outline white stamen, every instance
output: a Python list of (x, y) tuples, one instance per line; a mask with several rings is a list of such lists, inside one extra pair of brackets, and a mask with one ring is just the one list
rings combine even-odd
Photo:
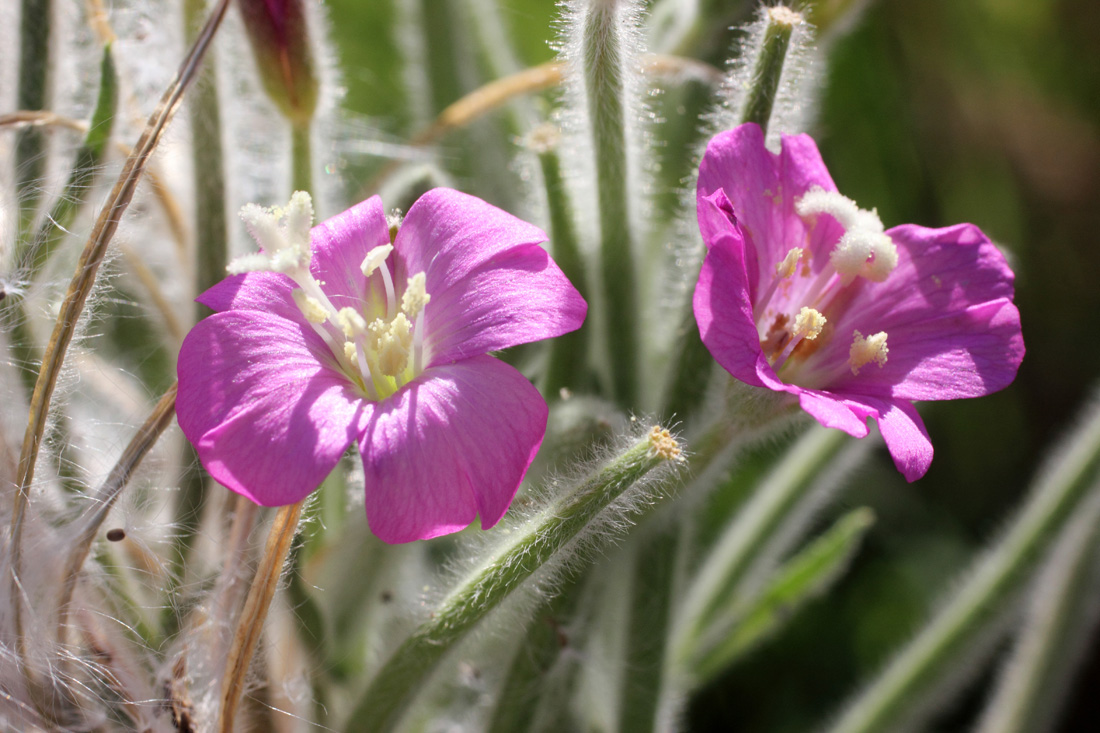
[(803, 248), (795, 247), (790, 250), (782, 261), (776, 265), (776, 269), (777, 277), (782, 279), (791, 277), (795, 272), (798, 264), (802, 257), (803, 253)]
[(314, 214), (310, 195), (302, 191), (296, 191), (292, 195), (289, 203), (284, 212), (285, 220), (285, 237), (289, 246), (298, 249), (304, 249), (308, 251), (310, 247), (310, 231), (313, 221)]
[(888, 353), (887, 340), (887, 333), (883, 331), (864, 338), (860, 331), (856, 330), (854, 334), (853, 342), (850, 348), (849, 363), (853, 375), (858, 375), (860, 368), (871, 362), (877, 363), (880, 368), (887, 362)]
[(270, 271), (271, 267), (271, 258), (262, 253), (252, 253), (237, 257), (230, 262), (226, 267), (227, 273), (232, 275), (255, 271)]
[(820, 334), (827, 321), (825, 317), (818, 311), (812, 308), (807, 307), (803, 307), (795, 318), (790, 328), (791, 336), (812, 340), (816, 339)]
[(377, 337), (378, 351), (378, 364), (383, 374), (396, 377), (407, 369), (412, 343), (411, 324), (403, 313), (399, 313)]
[(344, 307), (337, 313), (337, 322), (343, 332), (347, 337), (352, 338), (367, 332), (367, 325), (364, 318), (353, 308), (349, 307)]
[(876, 210), (862, 210), (850, 199), (836, 192), (830, 192), (816, 186), (806, 192), (796, 203), (796, 212), (804, 219), (824, 213), (833, 217), (846, 231), (830, 255), (830, 262), (848, 283), (858, 275), (876, 282), (883, 282), (896, 267), (898, 258), (896, 246), (884, 232), (884, 228)]
[(406, 290), (402, 297), (402, 311), (407, 314), (409, 318), (415, 318), (429, 301), (430, 297), (426, 290), (426, 276), (424, 271), (416, 274), (408, 280)]
[(299, 309), (310, 323), (321, 324), (328, 320), (329, 314), (323, 305), (316, 299), (308, 295), (301, 288), (297, 288), (292, 291), (292, 296)]
[(383, 264), (393, 250), (393, 246), (389, 244), (377, 246), (370, 251), (364, 259), (361, 265), (361, 270), (368, 278)]

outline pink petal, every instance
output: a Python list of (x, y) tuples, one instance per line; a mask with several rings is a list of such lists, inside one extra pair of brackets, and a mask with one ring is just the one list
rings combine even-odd
[(875, 415), (862, 405), (850, 402), (834, 394), (818, 390), (805, 390), (796, 387), (801, 408), (813, 417), (824, 427), (839, 429), (856, 438), (864, 438), (869, 432), (866, 422), (867, 417)]
[(771, 278), (775, 267), (794, 246), (808, 247), (813, 255), (810, 261), (815, 272), (826, 264), (828, 256), (817, 256), (827, 253), (843, 234), (843, 229), (830, 217), (822, 215), (815, 226), (810, 227), (796, 214), (795, 201), (814, 185), (832, 191), (837, 191), (813, 140), (807, 135), (783, 136), (779, 155), (772, 153), (765, 147), (763, 134), (755, 123), (748, 123), (715, 136), (709, 143), (701, 165), (697, 188), (697, 199), (722, 189), (733, 205), (733, 210), (759, 260), (760, 276)]
[(469, 272), (465, 278), (438, 293), (432, 293), (429, 309), (425, 310), (427, 342), (430, 349), (432, 365), (444, 364), (520, 344), (557, 336), (575, 330), (583, 324), (588, 305), (547, 253), (537, 245), (521, 245), (496, 255)]
[(423, 270), (431, 301), (425, 312), (425, 331), (431, 364), (445, 364), (498, 349), (560, 335), (580, 327), (587, 311), (587, 304), (539, 244), (548, 238), (540, 229), (478, 199), (449, 189), (435, 189), (425, 194), (413, 205), (399, 230), (396, 241), (398, 267), (394, 278), (400, 281)]
[(911, 482), (921, 478), (929, 469), (933, 456), (933, 447), (929, 436), (921, 418), (912, 404), (903, 400), (889, 402), (868, 400), (869, 405), (876, 407), (879, 414), (877, 420), (880, 431), (897, 469)]
[(262, 505), (275, 506), (297, 502), (318, 486), (356, 436), (357, 413), (365, 409), (347, 379), (321, 362), (316, 354), (327, 348), (311, 330), (286, 319), (251, 311), (231, 311), (213, 315), (197, 324), (184, 340), (177, 365), (179, 384), (177, 415), (181, 430), (195, 446), (204, 467), (222, 484)]
[[(714, 225), (709, 230), (707, 251), (693, 295), (693, 309), (702, 341), (719, 364), (738, 379), (751, 385), (777, 388), (779, 384), (761, 349), (759, 335), (755, 324), (744, 259), (746, 250), (740, 229), (725, 219), (718, 207), (721, 202), (709, 197), (699, 201), (700, 222), (707, 218)], [(719, 223), (726, 222), (724, 232)]]
[[(366, 254), (377, 246), (390, 244), (389, 230), (381, 198), (374, 196), (337, 215), (324, 221), (311, 229), (312, 251), (311, 272), (320, 282), (336, 308), (349, 307), (361, 309), (367, 297), (367, 279), (360, 268)], [(380, 275), (375, 275), (379, 287), (381, 287)]]
[[(844, 316), (835, 324), (834, 353), (819, 355), (840, 365), (840, 375), (829, 388), (842, 392), (888, 395), (909, 400), (937, 400), (979, 396), (996, 391), (1012, 383), (1024, 354), (1018, 309), (1012, 304), (1013, 276), (1002, 255), (976, 227), (965, 224), (937, 230), (908, 225), (889, 230), (898, 247), (899, 264), (884, 283), (865, 285), (852, 300)], [(867, 366), (856, 376), (843, 368), (854, 329), (865, 335), (887, 331), (889, 355), (884, 367)]]
[(535, 388), (515, 369), (484, 354), (450, 365), (431, 368), (392, 397), (379, 404), (363, 425), (359, 441), (366, 479), (366, 511), (371, 530), (386, 543), (399, 543), (439, 536), (463, 529), (480, 513), (482, 528), (492, 527), (505, 513), (542, 441), (548, 414), (545, 402)]
[(230, 276), (210, 288), (196, 299), (216, 312), (231, 310), (251, 310), (267, 312), (292, 320), (299, 320), (302, 316), (291, 295), (294, 284), (286, 275), (273, 272), (250, 272), (245, 274)]

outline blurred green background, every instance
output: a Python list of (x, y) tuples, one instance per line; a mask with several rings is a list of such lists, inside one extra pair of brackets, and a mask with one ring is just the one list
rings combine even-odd
[[(931, 470), (921, 482), (907, 487), (881, 449), (842, 498), (840, 509), (869, 504), (880, 518), (846, 580), (796, 619), (787, 631), (697, 697), (690, 710), (690, 730), (800, 731), (810, 729), (914, 631), (953, 576), (1004, 522), (1044, 456), (1073, 419), (1100, 374), (1100, 326), (1090, 316), (1100, 315), (1100, 6), (1096, 0), (883, 0), (869, 3), (850, 28), (832, 28), (819, 116), (811, 130), (841, 191), (866, 207), (876, 206), (887, 227), (907, 221), (933, 227), (973, 221), (1003, 247), (1017, 271), (1017, 295), (1028, 353), (1015, 384), (999, 394), (976, 400), (929, 405), (921, 408), (937, 451)], [(461, 0), (327, 0), (346, 92), (343, 104), (362, 143), (339, 152), (352, 191), (366, 184), (385, 164), (385, 152), (405, 143), (445, 106), (486, 79), (490, 62), (469, 70), (450, 63), (469, 43), (455, 9)], [(520, 66), (551, 60), (557, 10), (553, 0), (502, 0), (496, 3)], [(726, 27), (750, 19), (755, 3), (702, 1), (713, 19), (685, 51), (720, 68), (737, 36)], [(405, 45), (394, 29), (395, 16), (412, 8), (427, 21), (422, 58), (437, 66), (427, 85), (413, 83), (399, 61)], [(1063, 731), (1095, 730), (1095, 689), (1100, 680), (1100, 647), (1094, 643), (1063, 722)], [(468, 160), (472, 139), (455, 135), (442, 142), (441, 157), (453, 162), (454, 183), (506, 207), (506, 192), (481, 188)], [(981, 684), (935, 722), (934, 730), (965, 730), (982, 696)], [(671, 176), (685, 175), (693, 142), (669, 134), (664, 159)], [(669, 90), (655, 102), (662, 117), (675, 119), (692, 90)]]

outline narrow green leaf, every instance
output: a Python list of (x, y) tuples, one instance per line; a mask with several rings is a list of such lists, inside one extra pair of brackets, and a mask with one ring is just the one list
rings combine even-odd
[(704, 638), (716, 642), (714, 646), (704, 649), (694, 666), (698, 684), (703, 685), (758, 643), (777, 632), (809, 601), (823, 593), (842, 575), (874, 520), (873, 512), (865, 507), (848, 513), (838, 520), (830, 530), (807, 546), (781, 567), (772, 579), (756, 597), (727, 609), (720, 609), (716, 617), (712, 618)]

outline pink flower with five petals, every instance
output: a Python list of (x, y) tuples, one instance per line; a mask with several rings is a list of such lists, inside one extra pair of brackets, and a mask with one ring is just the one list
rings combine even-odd
[(452, 190), (435, 189), (414, 203), (392, 240), (380, 198), (372, 198), (311, 229), (312, 208), (307, 194), (296, 194), (285, 211), (246, 207), (242, 215), (263, 251), (236, 261), (233, 275), (198, 298), (217, 312), (196, 325), (183, 342), (178, 362), (178, 422), (210, 474), (222, 484), (264, 506), (294, 504), (316, 488), (352, 443), (356, 443), (364, 465), (367, 520), (374, 534), (390, 544), (430, 538), (463, 529), (479, 515), (484, 528), (494, 525), (506, 511), (544, 437), (548, 407), (538, 391), (516, 370), (487, 352), (567, 333), (581, 326), (588, 306), (540, 245), (548, 237), (540, 230), (476, 198)]
[(711, 139), (701, 166), (697, 189), (698, 223), (708, 249), (692, 301), (702, 340), (718, 362), (737, 380), (797, 397), (800, 407), (822, 424), (862, 438), (868, 434), (867, 417), (875, 418), (897, 468), (910, 482), (924, 476), (932, 460), (933, 446), (912, 401), (975, 397), (996, 391), (1012, 383), (1024, 354), (1019, 315), (1013, 303), (1013, 274), (1001, 253), (978, 228), (967, 223), (935, 230), (906, 224), (885, 231), (875, 211), (864, 210), (838, 192), (811, 137), (784, 135), (778, 155), (767, 150), (759, 126), (749, 123)]

